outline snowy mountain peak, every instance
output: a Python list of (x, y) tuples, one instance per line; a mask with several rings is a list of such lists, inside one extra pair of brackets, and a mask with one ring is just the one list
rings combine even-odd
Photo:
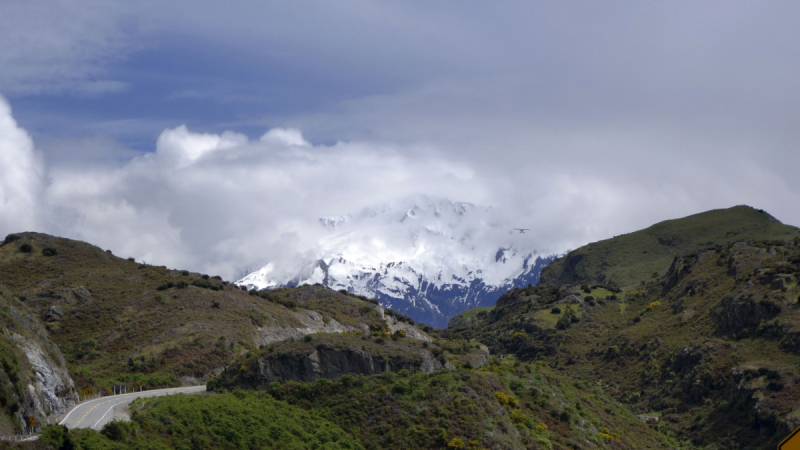
[(314, 255), (291, 270), (276, 271), (282, 261), (273, 261), (237, 282), (258, 289), (318, 283), (380, 300), (383, 304), (434, 326), (445, 326), (449, 317), (468, 308), (493, 304), (497, 297), (510, 288), (537, 282), (540, 269), (551, 259), (541, 257), (520, 237), (507, 231), (512, 228), (491, 208), (422, 195), (417, 195), (365, 208), (356, 214), (319, 218), (323, 232)]

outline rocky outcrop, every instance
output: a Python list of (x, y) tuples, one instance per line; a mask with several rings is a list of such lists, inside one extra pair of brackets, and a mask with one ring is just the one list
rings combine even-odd
[[(14, 299), (0, 296), (0, 311), (5, 319), (0, 325), (0, 349), (4, 349), (3, 363), (0, 367), (0, 394), (4, 399), (3, 403), (12, 406), (7, 410), (0, 410), (0, 414), (10, 413), (13, 421), (0, 421), (0, 429), (3, 423), (8, 424), (0, 432), (15, 432), (28, 423), (29, 417), (35, 417), (39, 423), (43, 424), (65, 412), (70, 406), (78, 401), (78, 396), (72, 379), (66, 368), (64, 359), (57, 346), (52, 342), (44, 331), (42, 324), (35, 315), (28, 312), (25, 304)], [(50, 311), (55, 318), (63, 315), (63, 310)]]
[(739, 335), (745, 330), (750, 330), (759, 326), (762, 322), (770, 320), (777, 316), (781, 311), (781, 306), (774, 302), (768, 299), (764, 299), (756, 301), (752, 295), (743, 295), (733, 298), (729, 297), (723, 300), (724, 312), (722, 316), (721, 328), (725, 331)]
[(397, 320), (396, 317), (385, 314), (384, 308), (378, 306), (380, 316), (383, 318), (387, 325), (387, 327), (390, 333), (394, 333), (398, 331), (403, 331), (407, 337), (428, 342), (432, 342), (432, 339), (425, 333), (408, 323)]
[(319, 344), (306, 353), (287, 353), (267, 356), (258, 361), (258, 383), (265, 383), (290, 380), (301, 381), (314, 381), (321, 378), (335, 379), (345, 375), (372, 375), (390, 371), (397, 371), (405, 369), (412, 373), (417, 372), (429, 373), (442, 368), (442, 364), (431, 355), (426, 349), (416, 349), (412, 354), (405, 356), (394, 355), (390, 356), (377, 355), (363, 350), (351, 349), (338, 349)]
[(694, 262), (691, 258), (676, 257), (671, 264), (664, 277), (664, 284), (662, 294), (665, 294), (677, 285), (682, 280), (691, 273), (691, 270)]
[(26, 396), (22, 410), (25, 417), (36, 416), (55, 417), (65, 412), (67, 408), (78, 401), (77, 393), (73, 382), (67, 370), (62, 356), (58, 350), (53, 346), (49, 349), (51, 354), (45, 351), (39, 343), (16, 333), (12, 333), (11, 338), (24, 353), (36, 377), (35, 381), (31, 379), (26, 387)]
[(469, 326), (473, 325), (478, 322), (476, 316), (466, 317), (460, 314), (451, 318), (448, 324), (448, 328), (453, 328)]
[[(325, 317), (317, 311), (309, 310), (298, 310), (292, 312), (292, 316), (298, 322), (300, 326), (285, 326), (273, 325), (256, 328), (253, 339), (255, 344), (259, 346), (264, 346), (283, 341), (295, 341), (301, 339), (306, 335), (320, 333), (337, 333), (360, 332), (368, 335), (371, 331), (370, 326), (365, 323), (359, 323), (355, 325), (343, 324), (332, 318)], [(393, 315), (386, 314), (384, 308), (377, 305), (373, 307), (386, 324), (386, 329), (391, 333), (403, 331), (406, 337), (423, 341), (432, 342), (431, 338), (423, 331), (408, 323), (399, 320)]]
[(299, 322), (301, 326), (282, 326), (274, 325), (256, 328), (254, 335), (254, 341), (256, 345), (263, 346), (283, 341), (294, 341), (303, 338), (305, 335), (319, 333), (332, 333), (355, 332), (360, 331), (364, 333), (369, 333), (370, 329), (366, 324), (360, 324), (360, 326), (345, 325), (331, 318), (324, 318), (319, 312), (310, 310), (300, 310), (292, 312), (293, 318)]

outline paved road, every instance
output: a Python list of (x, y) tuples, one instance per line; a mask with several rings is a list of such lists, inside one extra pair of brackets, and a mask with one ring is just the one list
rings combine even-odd
[(98, 430), (115, 416), (115, 410), (118, 411), (137, 398), (170, 395), (180, 393), (188, 394), (193, 393), (202, 392), (206, 390), (206, 385), (198, 386), (175, 388), (152, 390), (104, 397), (84, 402), (74, 407), (59, 423), (65, 425), (69, 428), (90, 428)]

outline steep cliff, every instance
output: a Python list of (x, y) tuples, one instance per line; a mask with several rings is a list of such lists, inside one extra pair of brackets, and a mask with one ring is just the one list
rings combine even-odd
[(451, 369), (458, 367), (476, 368), (484, 365), (489, 358), (488, 348), (476, 342), (458, 341), (441, 341), (433, 342), (406, 337), (405, 332), (399, 330), (392, 333), (385, 331), (374, 332), (370, 335), (362, 332), (333, 334), (323, 333), (311, 334), (298, 341), (287, 341), (270, 346), (263, 350), (242, 356), (227, 367), (219, 380), (212, 383), (226, 386), (263, 387), (274, 381), (295, 381), (312, 382), (322, 378), (335, 379), (345, 375), (369, 375), (406, 370), (410, 373), (431, 373), (442, 368)]
[(63, 413), (70, 406), (78, 400), (73, 381), (67, 370), (64, 359), (56, 345), (50, 340), (36, 316), (30, 313), (21, 298), (13, 296), (9, 291), (3, 289), (0, 299), (0, 433), (11, 433), (18, 432), (29, 425), (30, 417), (35, 418), (38, 424), (43, 424)]

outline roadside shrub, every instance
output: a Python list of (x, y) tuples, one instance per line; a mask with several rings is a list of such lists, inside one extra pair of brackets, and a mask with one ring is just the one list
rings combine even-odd
[(208, 392), (212, 392), (218, 390), (216, 389), (221, 387), (220, 379), (217, 377), (210, 377), (206, 383), (207, 389)]
[(60, 449), (75, 448), (74, 443), (70, 440), (69, 431), (66, 426), (60, 425), (47, 425), (41, 432), (39, 438), (39, 442), (46, 446), (50, 446), (56, 449)]
[(107, 437), (113, 441), (121, 442), (125, 441), (128, 435), (129, 431), (129, 427), (128, 423), (115, 419), (105, 425), (102, 429), (100, 433)]

